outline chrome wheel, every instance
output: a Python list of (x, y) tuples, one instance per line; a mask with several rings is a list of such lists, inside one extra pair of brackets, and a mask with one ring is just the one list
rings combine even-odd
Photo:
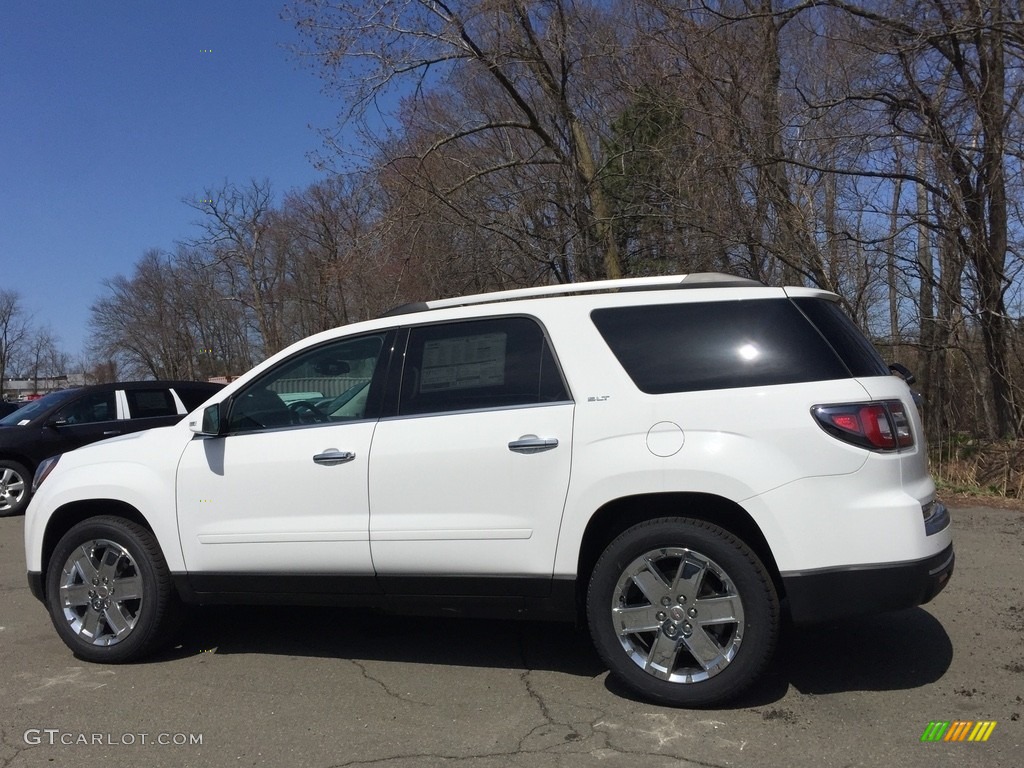
[(709, 558), (687, 548), (662, 548), (647, 552), (633, 560), (623, 571), (614, 588), (611, 607), (612, 621), (620, 644), (634, 664), (656, 678), (674, 683), (694, 683), (706, 680), (720, 673), (733, 660), (742, 643), (744, 620), (743, 602), (733, 582), (723, 568)]
[(81, 641), (94, 646), (112, 646), (126, 639), (135, 627), (143, 605), (143, 581), (136, 562), (125, 548), (109, 539), (96, 539), (84, 543), (70, 554), (63, 565), (59, 587), (59, 601), (68, 625)]
[(169, 570), (158, 543), (151, 531), (136, 522), (115, 516), (99, 516), (84, 520), (71, 528), (59, 540), (46, 567), (45, 598), (52, 621), (62, 640), (80, 658), (99, 663), (125, 663), (141, 658), (173, 640), (181, 615), (178, 597), (172, 585)]
[(11, 462), (0, 463), (0, 516), (12, 515), (20, 512), (27, 503), (28, 487), (29, 483), (27, 471), (19, 465), (15, 465)]
[(756, 554), (734, 534), (706, 520), (669, 516), (636, 523), (607, 544), (590, 573), (586, 602), (588, 622), (595, 647), (615, 678), (644, 699), (672, 706), (697, 707), (718, 706), (737, 697), (760, 677), (774, 652), (779, 626), (779, 602), (771, 576)]

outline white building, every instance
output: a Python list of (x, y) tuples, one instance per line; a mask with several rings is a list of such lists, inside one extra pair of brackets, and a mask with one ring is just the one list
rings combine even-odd
[(15, 401), (31, 399), (58, 390), (85, 385), (85, 377), (83, 373), (76, 373), (59, 376), (47, 377), (41, 377), (37, 379), (21, 379), (7, 378), (3, 380), (2, 394), (4, 400)]

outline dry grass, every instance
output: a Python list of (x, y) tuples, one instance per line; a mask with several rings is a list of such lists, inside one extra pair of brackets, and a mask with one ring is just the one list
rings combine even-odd
[(932, 445), (931, 460), (931, 471), (943, 496), (996, 499), (1003, 499), (1024, 504), (1024, 441), (1007, 441), (981, 440), (959, 437)]

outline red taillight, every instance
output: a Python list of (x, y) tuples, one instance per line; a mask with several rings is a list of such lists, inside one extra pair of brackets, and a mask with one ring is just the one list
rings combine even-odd
[(881, 402), (815, 406), (812, 410), (815, 419), (824, 430), (843, 441), (876, 451), (894, 451), (914, 446), (914, 440), (910, 422), (902, 402), (893, 400)]

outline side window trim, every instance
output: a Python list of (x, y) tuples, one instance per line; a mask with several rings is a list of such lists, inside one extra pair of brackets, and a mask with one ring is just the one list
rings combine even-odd
[(367, 407), (363, 420), (380, 420), (383, 410), (385, 395), (385, 386), (394, 355), (394, 341), (397, 333), (396, 329), (392, 328), (383, 332), (382, 349), (372, 374), (368, 392)]
[(130, 413), (127, 401), (125, 390), (121, 389), (117, 389), (115, 395), (116, 420), (129, 419), (130, 417)]
[(385, 379), (382, 389), (382, 401), (380, 411), (381, 420), (393, 417), (398, 415), (401, 384), (405, 366), (405, 362), (410, 331), (409, 326), (394, 330)]
[(174, 401), (177, 414), (182, 415), (187, 414), (188, 410), (178, 394), (175, 388), (171, 387), (170, 389), (170, 393)]
[(443, 410), (418, 413), (397, 414), (382, 416), (378, 421), (388, 421), (433, 418), (448, 416), (463, 415), (531, 409), (558, 407), (563, 407), (567, 405), (573, 405), (574, 401), (570, 399), (539, 403), (531, 403), (475, 408), (470, 408), (458, 410)]

